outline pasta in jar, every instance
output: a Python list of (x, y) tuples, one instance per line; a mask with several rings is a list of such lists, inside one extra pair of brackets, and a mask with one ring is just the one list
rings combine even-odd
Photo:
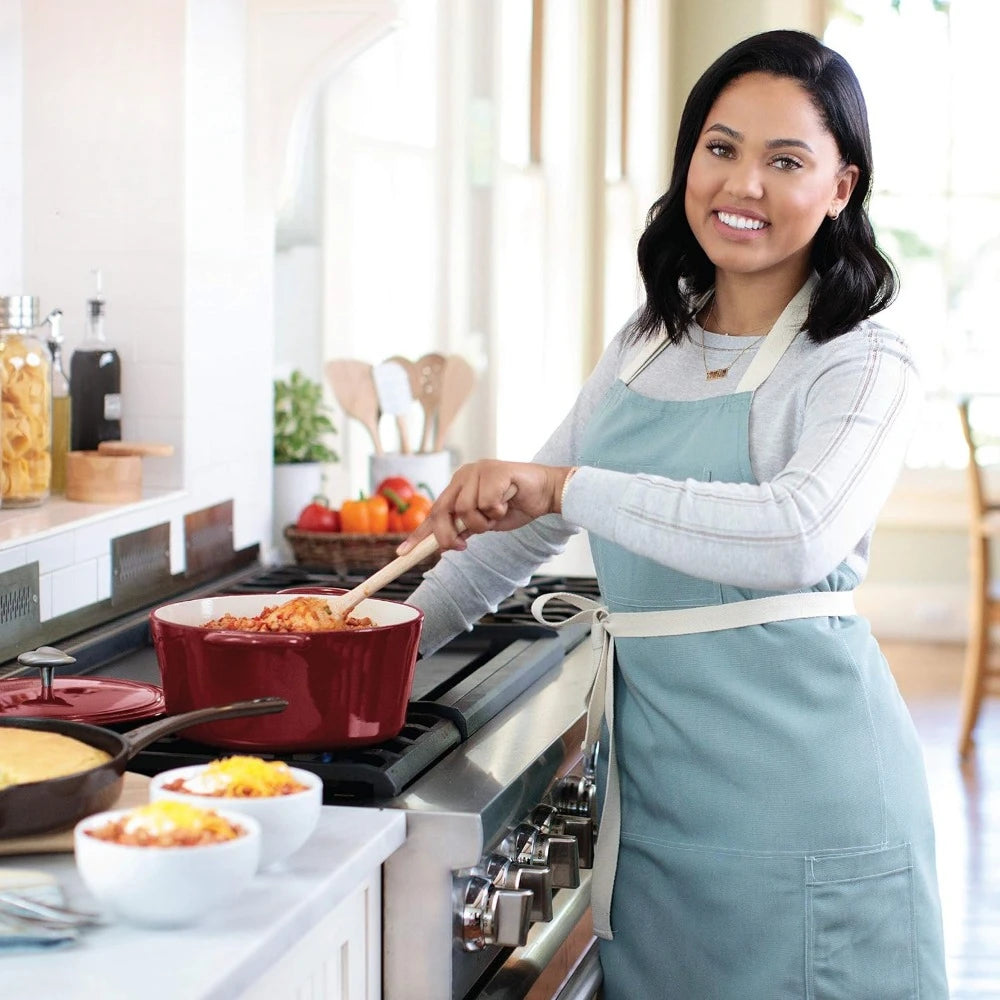
[(42, 502), (49, 494), (51, 479), (51, 385), (50, 362), (45, 348), (39, 341), (20, 332), (5, 331), (0, 339), (0, 506), (27, 506)]

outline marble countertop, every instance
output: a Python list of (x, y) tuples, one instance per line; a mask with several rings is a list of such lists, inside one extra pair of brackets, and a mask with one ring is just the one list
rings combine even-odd
[[(70, 1000), (219, 1000), (237, 995), (251, 985), (405, 841), (406, 815), (400, 811), (358, 807), (324, 806), (316, 831), (305, 845), (278, 868), (259, 874), (233, 904), (212, 912), (192, 927), (168, 930), (145, 930), (114, 923), (86, 930), (78, 944), (58, 950), (0, 956), (0, 995)], [(77, 875), (72, 853), (0, 858), (0, 868), (44, 870), (57, 877), (70, 906), (91, 910), (97, 906)]]

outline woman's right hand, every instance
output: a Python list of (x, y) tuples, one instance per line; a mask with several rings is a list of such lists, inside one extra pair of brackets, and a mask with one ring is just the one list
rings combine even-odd
[(515, 463), (492, 460), (485, 460), (461, 466), (434, 503), (426, 519), (396, 550), (401, 556), (433, 532), (441, 549), (465, 549), (467, 535), (493, 531), (514, 530), (545, 514), (559, 512), (562, 489), (571, 467), (548, 466), (535, 463)]

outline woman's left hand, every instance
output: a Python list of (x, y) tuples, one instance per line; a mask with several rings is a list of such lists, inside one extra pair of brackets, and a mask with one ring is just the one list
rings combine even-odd
[(465, 536), (494, 530), (503, 531), (516, 529), (541, 516), (559, 511), (562, 488), (570, 468), (528, 463), (514, 463), (491, 460), (484, 460), (460, 467), (433, 505), (426, 519), (397, 549), (397, 554), (404, 554), (424, 538), (433, 533), (442, 549), (465, 549)]

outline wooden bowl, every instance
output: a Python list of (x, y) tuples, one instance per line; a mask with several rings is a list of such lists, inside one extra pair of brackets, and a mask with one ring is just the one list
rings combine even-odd
[(137, 501), (142, 498), (142, 455), (171, 455), (174, 447), (169, 445), (114, 441), (100, 443), (97, 451), (71, 451), (66, 453), (66, 486), (65, 495), (67, 500), (98, 503), (121, 503)]

